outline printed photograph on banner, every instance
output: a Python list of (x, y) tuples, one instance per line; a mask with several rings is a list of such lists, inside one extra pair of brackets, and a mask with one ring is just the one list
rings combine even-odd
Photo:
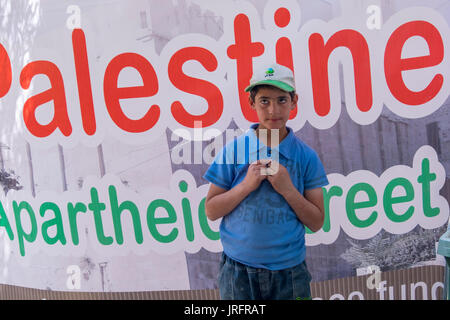
[[(266, 176), (279, 172), (279, 148), (257, 140), (247, 140), (259, 120), (246, 91), (253, 73), (265, 61), (273, 61), (293, 71), (297, 100), (285, 125), (305, 147), (313, 149), (324, 168), (329, 184), (322, 187), (325, 219), (321, 228), (315, 233), (301, 223), (304, 232), (308, 270), (312, 277), (313, 299), (379, 299), (419, 297), (438, 300), (443, 291), (438, 278), (418, 279), (401, 293), (403, 283), (392, 283), (383, 276), (400, 273), (417, 268), (443, 268), (445, 259), (437, 253), (437, 242), (449, 225), (450, 179), (450, 4), (440, 1), (360, 0), (211, 1), (201, 0), (109, 2), (57, 0), (41, 1), (2, 1), (0, 52), (0, 284), (55, 291), (86, 292), (126, 292), (218, 289), (217, 278), (223, 247), (221, 241), (221, 218), (213, 221), (206, 215), (205, 202), (210, 183), (203, 175), (214, 162), (229, 166), (238, 173), (263, 158)], [(295, 217), (289, 213), (277, 214), (243, 203), (242, 219), (275, 230)], [(357, 287), (320, 296), (321, 288), (346, 278), (361, 280)], [(298, 159), (291, 159), (286, 166), (305, 191), (304, 171), (310, 167)], [(282, 197), (266, 197), (259, 202), (261, 206), (283, 207)]]

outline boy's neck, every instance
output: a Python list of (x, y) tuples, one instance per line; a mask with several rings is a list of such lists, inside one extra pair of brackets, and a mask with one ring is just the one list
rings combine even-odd
[[(267, 146), (270, 147), (275, 147), (279, 145), (283, 139), (287, 136), (288, 132), (286, 126), (281, 127), (283, 128), (277, 129), (272, 129), (274, 130), (278, 130), (278, 138), (277, 140), (276, 133), (274, 133), (274, 141), (272, 141), (272, 130), (270, 129), (265, 129), (266, 130), (266, 134), (260, 134), (260, 129), (264, 129), (265, 128), (260, 128), (260, 127), (259, 123), (255, 130), (258, 138), (261, 141)], [(268, 140), (266, 141), (263, 140)]]

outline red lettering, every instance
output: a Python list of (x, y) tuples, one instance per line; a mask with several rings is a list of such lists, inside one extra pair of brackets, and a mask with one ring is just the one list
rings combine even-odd
[(186, 111), (181, 102), (177, 101), (173, 102), (171, 106), (171, 111), (175, 120), (184, 126), (194, 128), (194, 121), (201, 121), (202, 127), (207, 127), (212, 125), (219, 120), (223, 112), (223, 98), (222, 94), (218, 88), (210, 82), (185, 75), (182, 70), (182, 66), (186, 61), (193, 60), (199, 61), (206, 70), (210, 72), (214, 71), (218, 65), (216, 57), (209, 51), (203, 48), (197, 47), (187, 47), (176, 52), (169, 61), (168, 69), (169, 79), (175, 87), (185, 92), (203, 97), (208, 102), (208, 109), (203, 115), (192, 115)]
[[(385, 38), (385, 31), (375, 41), (383, 43), (387, 40), (384, 55), (384, 75), (392, 96), (405, 105), (422, 105), (430, 101), (441, 92), (444, 82), (442, 64), (444, 57), (444, 46), (442, 34), (432, 23), (425, 21), (410, 21), (401, 25)], [(331, 54), (345, 48), (351, 55), (353, 71), (356, 107), (363, 113), (370, 111), (373, 104), (372, 75), (368, 43), (360, 32), (351, 29), (335, 30), (327, 40), (319, 33), (312, 33), (307, 41), (311, 76), (311, 84), (303, 84), (312, 87), (314, 114), (325, 118), (331, 111), (329, 73), (328, 66)], [(143, 133), (153, 128), (161, 117), (161, 107), (150, 103), (144, 107), (145, 114), (137, 119), (131, 118), (125, 114), (121, 99), (144, 98), (156, 96), (160, 89), (159, 80), (154, 67), (144, 56), (131, 52), (116, 55), (109, 63), (104, 71), (103, 84), (104, 101), (110, 118), (118, 128), (130, 133)], [(182, 67), (189, 61), (197, 61), (203, 69), (212, 75), (218, 72), (218, 62), (214, 53), (206, 48), (190, 46), (179, 48), (169, 60), (166, 71), (171, 84), (180, 91), (205, 99), (208, 109), (202, 114), (189, 112), (188, 101), (168, 96), (173, 117), (181, 126), (195, 128), (200, 121), (203, 128), (219, 123), (224, 110), (222, 85), (185, 74)], [(60, 70), (54, 63), (42, 60), (29, 63), (22, 70), (19, 81), (22, 88), (28, 90), (34, 77), (39, 74), (47, 76), (50, 82), (50, 88), (27, 99), (23, 107), (23, 120), (31, 135), (42, 138), (51, 135), (57, 128), (65, 136), (71, 136), (72, 128), (67, 107), (64, 83)], [(221, 79), (220, 83), (236, 83), (242, 115), (248, 122), (258, 122), (257, 114), (248, 104), (248, 95), (245, 90), (253, 73), (253, 59), (263, 55), (265, 51), (264, 43), (253, 40), (249, 16), (241, 12), (233, 17), (234, 44), (223, 43), (223, 39), (229, 39), (227, 34), (212, 45), (220, 49), (223, 45), (227, 50), (227, 57), (236, 61), (236, 79)], [(85, 32), (81, 29), (73, 29), (72, 42), (81, 119), (84, 131), (89, 137), (96, 134), (96, 117)], [(267, 41), (274, 41), (276, 62), (294, 71), (294, 42), (304, 38), (292, 35), (298, 28), (299, 18), (285, 7), (269, 5), (274, 21), (268, 24), (276, 30), (267, 33)], [(422, 69), (434, 66), (440, 67), (439, 71), (434, 71), (431, 80), (426, 79), (422, 90), (412, 92), (403, 81), (403, 71)], [(9, 93), (12, 82), (12, 65), (7, 50), (0, 43), (0, 99)], [(401, 58), (406, 44), (411, 37), (420, 37), (426, 41), (428, 52), (422, 56)], [(137, 86), (118, 87), (119, 76), (124, 68), (132, 68), (139, 73)], [(36, 113), (37, 107), (53, 101), (52, 118), (49, 123), (43, 123)], [(377, 103), (389, 102), (393, 99), (389, 96), (377, 98)], [(298, 111), (297, 107), (291, 111), (289, 119), (296, 118)], [(176, 39), (170, 47), (187, 43), (183, 40)], [(357, 114), (355, 121), (367, 123), (374, 119), (361, 119)], [(336, 28), (340, 24), (325, 24), (325, 28)], [(160, 61), (167, 61), (169, 57), (163, 56)], [(296, 65), (304, 67), (299, 59)], [(378, 76), (381, 70), (372, 70)], [(350, 56), (345, 56), (345, 62), (349, 61)], [(316, 117), (312, 117), (311, 122), (317, 121)], [(163, 54), (171, 51), (169, 47)]]
[(85, 34), (82, 29), (74, 29), (72, 33), (72, 39), (74, 58), (76, 73), (78, 90), (81, 112), (83, 127), (85, 132), (89, 135), (93, 135), (96, 131), (96, 124), (94, 107), (92, 93), (90, 74), (87, 53)]
[(274, 20), (276, 25), (281, 28), (287, 27), (289, 23), (291, 18), (289, 10), (283, 7), (276, 10), (274, 16)]
[[(153, 67), (145, 58), (138, 54), (134, 53), (123, 53), (113, 58), (106, 68), (104, 79), (104, 96), (107, 109), (112, 119), (117, 126), (126, 131), (135, 133), (144, 132), (152, 128), (157, 122), (160, 116), (160, 109), (158, 105), (153, 105), (141, 119), (135, 120), (128, 118), (124, 113), (120, 104), (120, 99), (124, 99), (148, 97), (155, 95), (158, 91), (158, 81), (157, 76)], [(132, 67), (138, 71), (142, 78), (143, 82), (143, 86), (127, 87), (117, 88), (119, 73), (126, 67)]]
[[(57, 66), (49, 61), (35, 61), (26, 65), (23, 69), (20, 75), (20, 83), (23, 89), (28, 89), (33, 77), (38, 74), (43, 74), (47, 76), (50, 81), (51, 88), (43, 92), (33, 96), (26, 101), (23, 108), (23, 116), (25, 124), (31, 134), (37, 137), (47, 137), (58, 127), (64, 136), (69, 136), (73, 130), (68, 116), (64, 85), (62, 76)], [(54, 115), (52, 121), (46, 125), (41, 125), (37, 120), (35, 114), (37, 107), (53, 100), (54, 106)]]
[[(277, 63), (284, 66), (290, 68), (294, 72), (293, 64), (292, 47), (290, 40), (286, 37), (281, 37), (276, 43), (276, 57)], [(278, 27), (283, 28), (289, 25), (290, 21), (290, 13), (288, 9), (284, 8), (279, 8), (274, 15), (274, 19), (275, 23)], [(290, 113), (289, 119), (293, 119), (297, 115), (297, 105)]]
[(237, 78), (238, 86), (239, 98), (243, 115), (249, 122), (258, 122), (258, 118), (256, 113), (250, 106), (248, 102), (248, 95), (245, 91), (245, 89), (249, 84), (253, 71), (253, 67), (252, 58), (262, 55), (264, 51), (264, 45), (260, 42), (251, 42), (251, 33), (249, 19), (245, 14), (240, 14), (235, 17), (234, 24), (235, 44), (228, 46), (227, 55), (232, 59), (236, 59), (237, 70), (238, 80)]
[[(442, 62), (444, 54), (443, 42), (439, 31), (430, 23), (423, 21), (411, 21), (400, 26), (393, 32), (387, 43), (385, 52), (384, 63), (385, 75), (388, 86), (393, 96), (401, 102), (408, 105), (420, 105), (429, 101), (435, 97), (441, 89), (443, 84), (443, 78), (442, 74), (436, 74), (426, 88), (421, 91), (416, 92), (408, 89), (405, 84), (402, 77), (402, 71), (424, 68), (434, 66)], [(429, 49), (429, 55), (425, 56), (401, 59), (402, 49), (406, 41), (412, 36), (420, 36), (427, 42)]]
[(10, 88), (12, 81), (12, 71), (10, 59), (7, 52), (4, 47), (0, 44), (0, 98), (6, 95)]
[(314, 103), (314, 107), (318, 115), (325, 116), (330, 112), (330, 97), (328, 75), (328, 60), (331, 53), (335, 48), (342, 46), (347, 47), (352, 54), (355, 83), (356, 103), (359, 109), (364, 112), (370, 110), (373, 103), (369, 52), (367, 43), (363, 35), (356, 31), (347, 29), (339, 31), (332, 35), (325, 45), (323, 37), (317, 33), (312, 34), (309, 39), (309, 49), (311, 69), (311, 74)]

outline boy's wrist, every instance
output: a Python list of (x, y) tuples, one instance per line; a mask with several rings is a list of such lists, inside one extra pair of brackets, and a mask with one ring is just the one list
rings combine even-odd
[(252, 191), (245, 182), (246, 181), (242, 181), (241, 183), (236, 186), (236, 187), (240, 189), (240, 193), (242, 193), (246, 195), (247, 195)]
[(285, 200), (289, 202), (289, 200), (293, 198), (297, 198), (300, 194), (301, 195), (298, 191), (293, 185), (292, 187), (288, 189), (284, 192), (283, 191), (282, 195), (285, 199)]

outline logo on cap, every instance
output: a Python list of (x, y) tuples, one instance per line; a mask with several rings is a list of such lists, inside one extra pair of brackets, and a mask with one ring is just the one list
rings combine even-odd
[(274, 72), (274, 69), (273, 68), (269, 68), (266, 72), (266, 76), (264, 77), (268, 77), (273, 76)]

